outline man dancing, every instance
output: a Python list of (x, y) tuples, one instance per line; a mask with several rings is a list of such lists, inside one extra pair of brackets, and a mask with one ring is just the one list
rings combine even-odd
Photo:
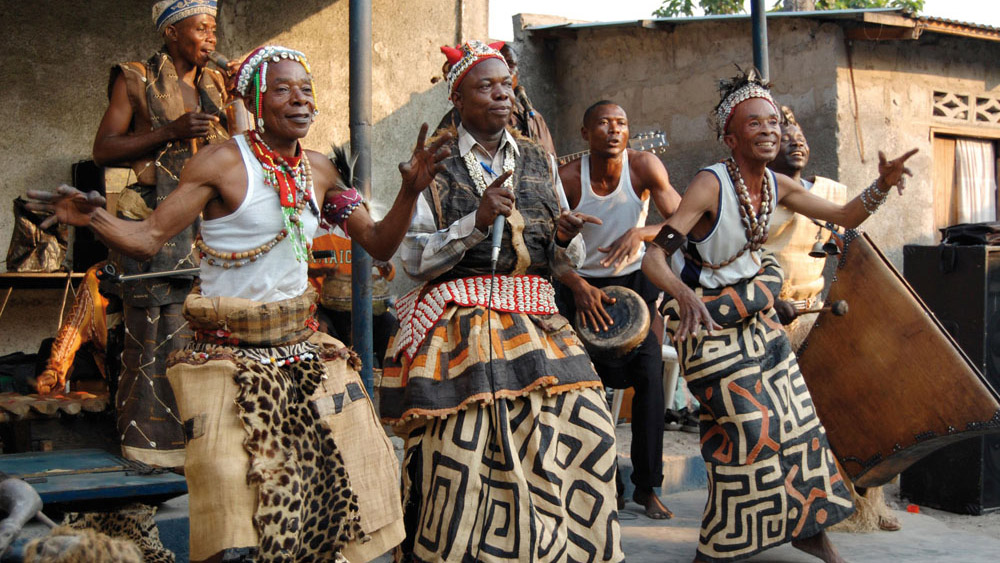
[[(629, 131), (627, 115), (621, 107), (604, 99), (594, 104), (584, 112), (582, 135), (590, 150), (589, 154), (559, 168), (567, 208), (602, 219), (602, 225), (586, 224), (581, 232), (588, 253), (579, 269), (561, 276), (560, 299), (563, 311), (571, 320), (579, 310), (583, 325), (607, 331), (612, 320), (602, 305), (611, 301), (601, 288), (612, 285), (631, 288), (646, 302), (651, 318), (655, 315), (655, 304), (660, 292), (640, 270), (645, 242), (652, 240), (661, 225), (645, 225), (650, 198), (662, 217), (669, 217), (676, 209), (681, 198), (670, 184), (667, 171), (661, 161), (652, 154), (628, 149)], [(614, 388), (634, 387), (631, 455), (635, 488), (633, 499), (644, 507), (646, 515), (654, 519), (668, 519), (673, 515), (653, 491), (663, 482), (664, 397), (661, 347), (655, 334), (649, 330), (642, 342), (625, 362), (604, 362), (594, 358), (595, 368), (606, 386)], [(618, 477), (619, 508), (623, 506), (624, 485)]]
[(371, 560), (402, 540), (401, 503), (395, 486), (396, 460), (357, 372), (358, 357), (336, 340), (316, 331), (315, 294), (306, 278), (311, 239), (321, 221), (339, 225), (377, 259), (389, 260), (405, 233), (418, 196), (440, 169), (448, 135), (425, 147), (426, 124), (409, 161), (400, 165), (403, 182), (395, 202), (382, 221), (373, 222), (356, 191), (343, 185), (336, 169), (328, 158), (300, 146), (316, 115), (313, 80), (304, 54), (280, 46), (266, 46), (252, 52), (237, 72), (236, 89), (251, 108), (256, 130), (198, 152), (184, 169), (177, 189), (142, 222), (119, 221), (102, 209), (103, 198), (64, 186), (55, 193), (29, 192), (35, 210), (52, 211), (60, 222), (92, 228), (108, 245), (138, 258), (150, 257), (169, 239), (203, 215), (196, 245), (201, 255), (201, 282), (185, 300), (184, 313), (195, 334), (195, 342), (171, 357), (168, 375), (176, 395), (187, 438), (185, 467), (190, 497), (191, 558), (197, 560), (252, 556), (263, 561), (298, 561)]
[[(564, 248), (585, 221), (597, 220), (579, 213), (560, 213), (553, 182), (558, 180), (554, 161), (540, 146), (507, 130), (513, 97), (510, 73), (499, 51), (472, 40), (459, 49), (443, 48), (452, 64), (448, 77), (452, 100), (462, 119), (446, 146), (451, 152), (423, 198), (400, 253), (406, 273), (428, 282), (396, 301), (401, 327), (389, 347), (380, 389), (381, 415), (405, 441), (403, 489), (407, 539), (401, 547), (403, 561), (621, 561), (620, 530), (614, 498), (615, 453), (614, 430), (597, 375), (568, 321), (557, 313), (549, 278), (573, 267)], [(506, 216), (498, 255), (494, 255), (489, 236), (496, 216)]]
[[(93, 148), (94, 160), (101, 165), (129, 165), (137, 181), (123, 190), (118, 201), (118, 216), (136, 221), (148, 217), (163, 199), (176, 189), (181, 171), (198, 146), (220, 143), (230, 139), (223, 109), (229, 101), (222, 74), (205, 66), (216, 44), (216, 0), (162, 0), (153, 5), (153, 21), (165, 45), (146, 61), (122, 63), (112, 68), (109, 86), (110, 101), (96, 134)], [(182, 303), (192, 287), (193, 275), (130, 281), (126, 284), (102, 284), (102, 289), (121, 299), (125, 332), (115, 404), (116, 419), (124, 456), (154, 465), (171, 467), (184, 465), (184, 433), (172, 392), (165, 376), (168, 354), (183, 347), (191, 337), (181, 313)], [(139, 261), (113, 251), (110, 259), (120, 273), (129, 274), (196, 268), (192, 245), (197, 226), (192, 224), (179, 232), (148, 260)]]
[(666, 306), (667, 325), (678, 348), (685, 380), (701, 403), (702, 454), (709, 474), (709, 496), (703, 518), (696, 561), (730, 561), (787, 542), (828, 562), (842, 561), (823, 529), (850, 515), (851, 502), (789, 345), (772, 306), (781, 289), (782, 271), (760, 248), (767, 239), (771, 211), (778, 202), (799, 213), (850, 228), (856, 227), (882, 204), (893, 184), (902, 188), (905, 162), (916, 149), (890, 162), (880, 153), (879, 178), (846, 205), (837, 205), (812, 194), (788, 178), (769, 171), (765, 166), (778, 154), (780, 113), (768, 90), (752, 72), (723, 84), (723, 96), (714, 113), (718, 136), (732, 152), (729, 159), (699, 172), (687, 189), (677, 212), (668, 219), (644, 257), (643, 272), (674, 299)]

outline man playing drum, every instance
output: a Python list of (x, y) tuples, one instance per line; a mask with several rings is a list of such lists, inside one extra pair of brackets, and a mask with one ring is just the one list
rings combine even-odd
[[(782, 268), (785, 278), (779, 300), (790, 302), (789, 309), (818, 309), (822, 304), (821, 294), (825, 285), (823, 270), (826, 263), (825, 257), (815, 257), (810, 254), (810, 249), (830, 235), (826, 227), (803, 215), (797, 214), (780, 204), (774, 211), (768, 241), (763, 248), (774, 254)], [(841, 205), (846, 201), (846, 185), (818, 175), (808, 179), (801, 175), (809, 162), (810, 148), (803, 131), (790, 108), (782, 105), (781, 134), (778, 155), (769, 167), (774, 171), (787, 176), (813, 194)], [(860, 531), (898, 531), (902, 525), (886, 505), (881, 487), (858, 488), (848, 481), (847, 485), (852, 491), (856, 512), (837, 528)], [(785, 328), (793, 351), (798, 351), (816, 320), (816, 314), (795, 317)]]
[(202, 150), (184, 167), (177, 190), (141, 222), (118, 220), (103, 209), (103, 198), (62, 185), (56, 193), (29, 192), (34, 210), (54, 212), (52, 220), (93, 229), (108, 245), (134, 257), (150, 257), (171, 237), (203, 216), (196, 244), (201, 253), (201, 280), (184, 302), (184, 313), (195, 333), (195, 342), (171, 356), (168, 372), (187, 435), (185, 468), (190, 497), (191, 559), (196, 560), (255, 557), (259, 560), (368, 561), (400, 543), (403, 531), (394, 452), (379, 423), (356, 369), (361, 366), (357, 356), (338, 341), (318, 332), (313, 314), (316, 295), (306, 278), (311, 239), (321, 221), (339, 225), (377, 259), (388, 260), (404, 236), (418, 196), (440, 170), (448, 135), (425, 147), (425, 124), (409, 162), (401, 163), (402, 187), (384, 219), (374, 223), (356, 190), (344, 186), (334, 165), (324, 155), (303, 149), (298, 141), (307, 134), (317, 113), (311, 71), (303, 53), (279, 46), (264, 46), (251, 53), (237, 72), (236, 88), (253, 112), (255, 130)]
[(779, 202), (795, 212), (850, 228), (858, 226), (884, 202), (893, 185), (902, 188), (906, 161), (917, 149), (889, 162), (880, 152), (879, 178), (846, 205), (837, 205), (811, 194), (798, 183), (765, 168), (777, 155), (780, 137), (780, 113), (767, 88), (752, 72), (722, 84), (722, 98), (714, 112), (716, 133), (731, 152), (731, 158), (699, 172), (687, 189), (677, 211), (660, 230), (645, 256), (642, 270), (674, 299), (665, 306), (668, 328), (678, 348), (684, 377), (701, 403), (702, 454), (709, 474), (709, 497), (704, 512), (696, 561), (728, 561), (748, 557), (762, 550), (787, 542), (830, 563), (842, 561), (823, 529), (849, 516), (853, 508), (847, 491), (773, 305), (781, 287), (782, 273), (770, 255), (762, 255), (761, 246), (767, 239), (771, 212)]
[[(612, 320), (603, 306), (612, 300), (601, 288), (608, 286), (624, 286), (636, 292), (646, 304), (652, 319), (659, 291), (640, 270), (646, 241), (653, 239), (661, 225), (645, 225), (649, 201), (653, 201), (662, 217), (668, 217), (676, 210), (681, 198), (671, 185), (667, 170), (654, 154), (628, 149), (629, 125), (626, 113), (619, 105), (602, 99), (585, 110), (581, 132), (590, 152), (578, 160), (563, 165), (559, 171), (565, 195), (564, 208), (598, 217), (603, 224), (585, 224), (581, 231), (587, 252), (582, 266), (561, 276), (560, 299), (564, 314), (573, 320), (579, 311), (581, 323), (597, 332), (608, 330)], [(592, 354), (595, 367), (605, 385), (612, 388), (633, 387), (631, 456), (635, 489), (633, 499), (644, 507), (646, 516), (655, 519), (671, 518), (672, 514), (657, 496), (655, 488), (661, 486), (663, 465), (664, 399), (661, 348), (656, 335), (647, 330), (636, 349), (619, 361), (605, 361)], [(624, 487), (619, 475), (618, 481), (619, 509), (624, 505)]]

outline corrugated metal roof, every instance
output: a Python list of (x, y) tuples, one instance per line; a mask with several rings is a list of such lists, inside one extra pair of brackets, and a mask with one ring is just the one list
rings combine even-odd
[[(767, 19), (786, 18), (801, 18), (827, 20), (852, 20), (867, 24), (893, 25), (940, 33), (958, 35), (991, 40), (1000, 40), (1000, 28), (985, 25), (926, 16), (914, 15), (907, 10), (895, 8), (875, 8), (870, 9), (825, 10), (802, 12), (787, 12), (781, 11), (767, 12)], [(621, 21), (554, 24), (528, 27), (527, 32), (543, 34), (559, 30), (568, 30), (602, 29), (621, 27), (634, 27), (655, 28), (734, 20), (745, 20), (750, 18), (750, 14), (729, 14), (691, 17), (655, 18)]]

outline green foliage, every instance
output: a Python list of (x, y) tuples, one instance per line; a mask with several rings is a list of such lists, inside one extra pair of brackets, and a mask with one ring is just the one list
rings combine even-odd
[[(744, 0), (663, 0), (662, 4), (652, 15), (658, 17), (670, 17), (693, 16), (696, 7), (701, 9), (705, 15), (735, 14), (744, 12)], [(915, 13), (921, 11), (924, 5), (924, 0), (816, 0), (816, 10), (833, 10), (879, 8), (898, 8), (907, 9)], [(783, 4), (783, 0), (777, 0), (772, 9), (780, 10)]]
[[(697, 5), (701, 8), (705, 15), (733, 14), (743, 12), (744, 0), (698, 0)], [(663, 4), (652, 14), (658, 17), (694, 16), (694, 12), (695, 4), (694, 0), (664, 0)]]

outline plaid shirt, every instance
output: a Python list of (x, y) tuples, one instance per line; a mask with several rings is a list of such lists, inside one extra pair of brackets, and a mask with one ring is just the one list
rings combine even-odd
[[(399, 255), (405, 272), (411, 277), (423, 281), (434, 279), (460, 262), (466, 251), (490, 236), (492, 225), (484, 233), (475, 226), (475, 212), (466, 215), (442, 230), (438, 230), (429, 204), (425, 197), (420, 197), (409, 229), (400, 247)], [(459, 152), (462, 158), (472, 150), (483, 166), (483, 175), (488, 185), (498, 177), (503, 168), (503, 147), (510, 142), (515, 154), (520, 154), (516, 142), (510, 133), (506, 131), (495, 154), (491, 156), (460, 123), (457, 129)], [(582, 239), (578, 234), (564, 252), (556, 253), (560, 261), (566, 260), (570, 268), (576, 268), (585, 254)], [(563, 190), (554, 157), (549, 159), (558, 192), (562, 194)], [(560, 265), (553, 265), (553, 273), (561, 273), (564, 268)]]

